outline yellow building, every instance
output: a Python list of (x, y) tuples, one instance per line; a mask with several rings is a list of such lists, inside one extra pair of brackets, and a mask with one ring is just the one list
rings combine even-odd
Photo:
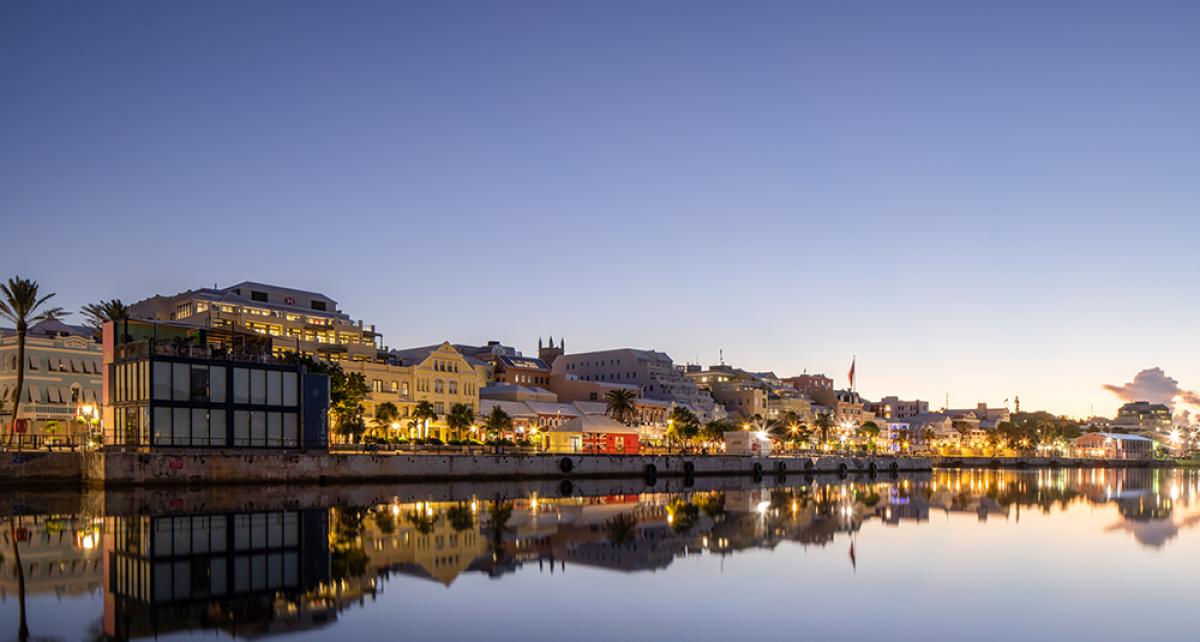
[[(393, 426), (377, 426), (378, 429), (395, 431), (402, 437), (437, 437), (444, 440), (455, 436), (449, 434), (446, 417), (454, 404), (466, 404), (475, 414), (479, 412), (479, 389), (488, 384), (489, 364), (462, 354), (447, 341), (439, 345), (392, 351), (387, 363), (369, 362), (353, 362), (341, 364), (347, 372), (362, 373), (370, 389), (365, 405), (368, 424), (372, 423), (376, 408), (382, 403), (390, 402), (397, 406), (401, 419)], [(428, 401), (439, 417), (426, 424), (414, 424), (414, 410), (421, 401)]]

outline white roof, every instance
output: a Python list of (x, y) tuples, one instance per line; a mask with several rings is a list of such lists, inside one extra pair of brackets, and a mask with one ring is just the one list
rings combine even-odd
[(638, 434), (638, 430), (620, 423), (606, 416), (598, 415), (584, 415), (568, 421), (549, 429), (550, 432), (573, 433), (603, 433), (626, 434)]

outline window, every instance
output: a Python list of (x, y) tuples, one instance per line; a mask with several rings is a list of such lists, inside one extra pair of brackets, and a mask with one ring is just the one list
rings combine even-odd
[(372, 392), (379, 393), (383, 391), (383, 381), (379, 379), (373, 379), (371, 384), (372, 386)]
[(206, 366), (192, 366), (190, 372), (190, 401), (208, 401), (210, 396), (209, 391), (209, 368)]
[(311, 309), (321, 311), (326, 311), (327, 309), (326, 303), (322, 301), (311, 301)]
[(255, 301), (264, 302), (268, 302), (268, 297), (267, 293), (251, 290), (251, 300)]
[(189, 364), (183, 363), (171, 363), (172, 373), (172, 399), (178, 401), (185, 401), (190, 400), (191, 389), (190, 388), (190, 368)]
[(439, 379), (434, 379), (434, 392), (439, 394), (444, 392), (444, 384), (443, 380)]
[(450, 380), (448, 383), (448, 390), (449, 394), (454, 395), (458, 395), (458, 382), (454, 380)]

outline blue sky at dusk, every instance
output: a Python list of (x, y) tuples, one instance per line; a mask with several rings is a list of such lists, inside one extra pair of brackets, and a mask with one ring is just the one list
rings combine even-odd
[(1111, 413), (1120, 401), (1101, 384), (1123, 384), (1144, 368), (1160, 367), (1187, 388), (1200, 388), (1197, 277), (1200, 272), (1200, 2), (666, 2), (318, 3), (288, 2), (0, 3), (0, 274), (34, 277), (70, 310), (100, 298), (132, 299), (251, 279), (325, 292), (354, 317), (379, 325), (392, 347), (498, 339), (531, 352), (539, 335), (565, 336), (570, 352), (630, 345), (667, 351), (677, 361), (715, 362), (720, 348), (735, 366), (786, 373), (825, 371), (843, 384), (852, 354), (858, 356), (861, 391), (872, 398), (892, 393), (960, 406), (1021, 395), (1022, 405), (1075, 414)]

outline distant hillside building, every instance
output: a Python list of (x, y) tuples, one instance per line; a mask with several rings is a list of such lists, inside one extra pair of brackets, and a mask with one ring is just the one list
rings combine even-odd
[(703, 391), (678, 368), (667, 354), (651, 350), (625, 348), (612, 350), (558, 355), (551, 365), (553, 376), (589, 381), (640, 386), (642, 397), (676, 403), (697, 409), (702, 419), (711, 419), (715, 404), (711, 396)]
[(1117, 418), (1113, 425), (1121, 428), (1147, 430), (1165, 430), (1170, 428), (1172, 424), (1171, 410), (1167, 405), (1152, 403), (1145, 401), (1136, 401), (1119, 407)]
[(919, 400), (905, 401), (896, 396), (889, 396), (881, 399), (877, 402), (868, 403), (868, 409), (879, 417), (887, 419), (899, 419), (921, 415), (929, 412), (929, 402)]

